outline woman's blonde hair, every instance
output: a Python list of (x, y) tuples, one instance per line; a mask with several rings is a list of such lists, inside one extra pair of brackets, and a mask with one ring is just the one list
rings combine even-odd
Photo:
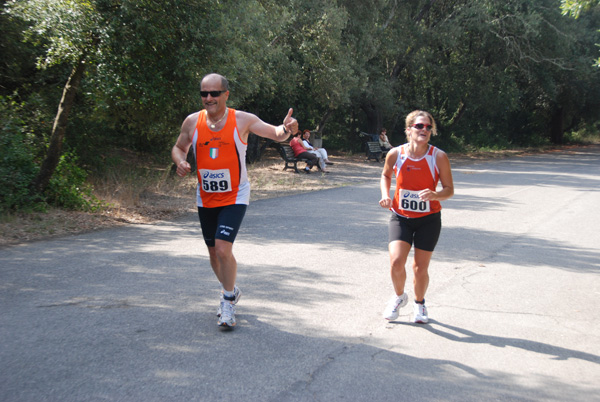
[[(437, 135), (437, 128), (436, 123), (433, 117), (429, 112), (421, 110), (415, 110), (407, 115), (405, 122), (406, 125), (405, 128), (411, 128), (414, 123), (419, 116), (427, 117), (432, 125), (432, 135)], [(407, 140), (409, 140), (409, 136), (407, 132)]]

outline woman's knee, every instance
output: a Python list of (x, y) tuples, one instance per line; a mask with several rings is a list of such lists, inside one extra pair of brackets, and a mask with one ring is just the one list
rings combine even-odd
[(419, 265), (415, 263), (413, 263), (413, 271), (415, 278), (424, 278), (428, 277), (428, 265)]
[(395, 258), (391, 256), (390, 262), (391, 268), (393, 272), (401, 272), (399, 271), (405, 272), (406, 268), (406, 260), (400, 257)]

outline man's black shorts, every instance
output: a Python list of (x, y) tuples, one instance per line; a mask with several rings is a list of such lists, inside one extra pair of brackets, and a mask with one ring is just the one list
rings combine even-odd
[(215, 239), (221, 239), (233, 243), (236, 237), (246, 212), (247, 205), (241, 204), (235, 204), (222, 207), (210, 208), (198, 207), (198, 213), (204, 239), (205, 242), (208, 247), (215, 247)]
[(441, 231), (441, 212), (431, 214), (418, 218), (408, 218), (400, 216), (392, 212), (389, 224), (389, 242), (400, 240), (408, 243), (419, 249), (426, 251), (434, 251), (436, 245)]

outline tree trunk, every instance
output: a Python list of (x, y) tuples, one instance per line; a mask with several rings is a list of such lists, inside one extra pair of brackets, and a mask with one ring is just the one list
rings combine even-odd
[(246, 163), (253, 163), (259, 160), (261, 156), (260, 137), (253, 133), (249, 133), (248, 140), (246, 155)]
[(69, 114), (75, 101), (75, 97), (85, 69), (85, 56), (82, 56), (73, 69), (64, 87), (62, 96), (54, 122), (51, 135), (50, 142), (44, 161), (42, 163), (39, 174), (35, 179), (32, 185), (34, 191), (38, 194), (42, 194), (47, 188), (51, 178), (55, 171), (60, 158), (68, 121)]
[(315, 131), (317, 131), (321, 136), (323, 132), (323, 130), (327, 122), (332, 115), (334, 111), (334, 110), (330, 108), (325, 113), (321, 118), (317, 126)]
[(380, 110), (376, 106), (370, 102), (361, 102), (361, 108), (365, 114), (367, 119), (367, 129), (368, 134), (378, 134), (378, 132), (382, 126), (382, 114)]
[(564, 111), (563, 107), (556, 107), (551, 119), (550, 132), (550, 139), (553, 144), (562, 144), (564, 137), (564, 131), (563, 127), (564, 123)]

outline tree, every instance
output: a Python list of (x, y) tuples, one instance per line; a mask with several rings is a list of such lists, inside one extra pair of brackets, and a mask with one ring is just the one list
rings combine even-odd
[(37, 63), (40, 69), (58, 65), (71, 65), (71, 72), (64, 86), (53, 124), (47, 150), (38, 175), (32, 185), (32, 191), (41, 194), (45, 191), (59, 161), (71, 113), (83, 78), (87, 78), (86, 96), (79, 96), (80, 100), (89, 100), (86, 112), (102, 124), (101, 133), (106, 133), (106, 127), (113, 127), (130, 139), (130, 144), (146, 143), (156, 137), (165, 142), (164, 122), (191, 110), (191, 103), (199, 104), (198, 96), (191, 96), (192, 91), (197, 93), (197, 86), (189, 84), (198, 79), (201, 70), (211, 65), (205, 54), (215, 52), (220, 40), (208, 41), (209, 33), (217, 28), (224, 8), (213, 8), (211, 18), (206, 18), (210, 2), (203, 0), (58, 0), (25, 0), (6, 3), (5, 12), (12, 17), (20, 19), (30, 24), (24, 32), (24, 39), (46, 51)]
[(588, 10), (592, 7), (596, 5), (600, 4), (600, 0), (561, 0), (561, 9), (564, 15), (568, 14), (577, 19), (582, 12)]
[(45, 191), (55, 170), (58, 165), (67, 126), (68, 118), (74, 103), (76, 93), (87, 65), (97, 48), (102, 33), (99, 28), (97, 15), (92, 3), (88, 1), (63, 0), (50, 2), (41, 0), (28, 0), (30, 1), (12, 2), (7, 4), (7, 12), (30, 23), (30, 27), (25, 32), (25, 38), (36, 44), (44, 44), (47, 50), (45, 56), (38, 61), (38, 66), (42, 68), (61, 63), (69, 63), (74, 66), (65, 84), (52, 129), (49, 146), (39, 172), (32, 185), (36, 193), (40, 194)]
[[(405, 2), (386, 22), (378, 45), (378, 51), (369, 64), (369, 80), (372, 88), (377, 88), (376, 92), (363, 91), (361, 103), (371, 127), (379, 119), (397, 122), (410, 110), (418, 108), (429, 109), (439, 120), (441, 135), (435, 139), (448, 143), (503, 146), (524, 143), (533, 139), (531, 134), (557, 142), (561, 141), (563, 129), (551, 121), (564, 121), (556, 118), (562, 104), (574, 100), (570, 86), (562, 83), (570, 81), (568, 74), (580, 65), (580, 59), (574, 51), (576, 39), (570, 32), (572, 27), (568, 20), (561, 17), (553, 1), (503, 1), (428, 0)], [(391, 89), (395, 97), (395, 108), (382, 108), (380, 97)], [(393, 10), (394, 2), (388, 2), (389, 9)], [(376, 87), (377, 77), (382, 84)]]
[[(577, 19), (581, 14), (583, 12), (590, 9), (595, 6), (600, 5), (600, 0), (561, 0), (561, 9), (564, 15), (569, 15)], [(596, 61), (596, 66), (600, 68), (600, 57)]]

